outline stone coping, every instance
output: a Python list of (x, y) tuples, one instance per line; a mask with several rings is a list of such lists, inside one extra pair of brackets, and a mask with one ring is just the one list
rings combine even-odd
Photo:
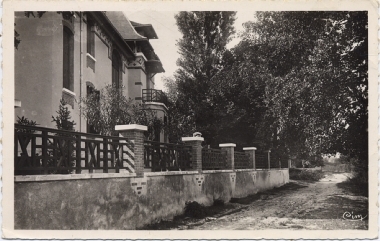
[[(41, 175), (37, 175), (15, 176), (14, 179), (15, 182), (33, 182), (54, 181), (73, 180), (96, 179), (119, 178), (136, 177), (136, 173), (87, 173), (83, 174), (63, 174)], [(274, 169), (247, 169), (225, 170), (206, 170), (202, 171), (203, 174), (224, 173), (242, 172), (257, 171), (277, 171), (286, 170), (289, 168), (278, 168)], [(162, 176), (178, 175), (182, 175), (201, 174), (197, 171), (169, 171), (167, 172), (145, 172), (144, 175), (145, 177)]]
[(116, 131), (134, 130), (147, 131), (147, 126), (135, 124), (131, 124), (127, 125), (116, 125), (115, 128)]
[(232, 143), (222, 143), (224, 144), (219, 144), (219, 147), (236, 147), (236, 144)]
[(205, 174), (210, 173), (231, 173), (235, 171), (231, 170), (203, 170), (202, 173), (207, 173)]
[(158, 176), (162, 176), (179, 175), (186, 175), (195, 174), (199, 174), (199, 172), (197, 171), (169, 171), (165, 172), (145, 172), (144, 175), (145, 177)]
[(183, 142), (190, 141), (204, 141), (204, 138), (202, 137), (183, 137), (181, 138)]
[(251, 171), (255, 171), (258, 169), (254, 169), (253, 168), (249, 169), (235, 169), (236, 172), (243, 172), (248, 171), (246, 172)]
[(37, 175), (15, 176), (14, 178), (15, 182), (30, 182), (49, 181), (70, 180), (92, 179), (114, 178), (135, 177), (137, 173), (88, 173), (84, 174), (61, 174), (41, 175)]
[(257, 150), (257, 148), (255, 147), (245, 147), (243, 148), (244, 152), (246, 150)]
[(272, 168), (270, 169), (235, 169), (236, 172), (253, 171), (277, 171), (286, 170), (289, 168)]

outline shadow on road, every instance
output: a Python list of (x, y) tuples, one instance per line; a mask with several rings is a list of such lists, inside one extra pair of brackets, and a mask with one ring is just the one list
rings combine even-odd
[(284, 193), (289, 193), (289, 191), (296, 191), (300, 189), (305, 188), (308, 186), (306, 185), (302, 185), (298, 183), (293, 182), (289, 182), (291, 183), (288, 183), (283, 186), (271, 189), (266, 191), (251, 195), (248, 196), (243, 198), (232, 198), (229, 203), (236, 203), (246, 205), (250, 204), (257, 200), (263, 199), (267, 199), (270, 196), (277, 195), (281, 195)]
[(345, 182), (337, 183), (337, 187), (338, 187), (344, 190), (344, 192), (353, 194), (354, 195), (359, 196), (363, 196), (368, 197), (368, 184), (358, 184), (348, 181)]

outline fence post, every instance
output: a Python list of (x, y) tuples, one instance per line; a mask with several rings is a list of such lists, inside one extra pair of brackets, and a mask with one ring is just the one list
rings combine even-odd
[(256, 169), (255, 156), (255, 151), (258, 149), (255, 147), (244, 147), (243, 150), (247, 155), (248, 153), (250, 160), (252, 169)]
[(269, 170), (270, 168), (270, 155), (271, 151), (269, 150), (265, 151), (263, 151), (267, 153), (268, 167)]
[(116, 131), (119, 131), (119, 135), (128, 139), (129, 140), (133, 140), (134, 142), (134, 167), (136, 175), (136, 177), (143, 177), (144, 175), (144, 132), (147, 131), (147, 126), (139, 125), (135, 124), (132, 124), (128, 125), (116, 125), (115, 128)]
[(197, 171), (200, 172), (202, 171), (202, 145), (201, 145), (204, 140), (204, 138), (202, 137), (182, 137), (182, 143), (183, 141), (186, 145), (190, 145), (192, 149), (191, 151), (192, 161), (192, 169)]
[(236, 146), (236, 144), (232, 143), (225, 143), (223, 144), (219, 144), (219, 146), (222, 150), (226, 150), (227, 152), (227, 169), (235, 170), (234, 169), (234, 149)]

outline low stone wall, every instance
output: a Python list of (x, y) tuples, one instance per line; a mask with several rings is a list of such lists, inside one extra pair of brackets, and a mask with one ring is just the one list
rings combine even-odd
[(98, 229), (134, 229), (161, 219), (166, 219), (182, 213), (186, 201), (195, 201), (207, 205), (211, 205), (215, 199), (221, 199), (227, 202), (233, 197), (244, 197), (265, 190), (283, 185), (289, 182), (289, 169), (277, 169), (275, 170), (247, 170), (225, 171), (205, 171), (201, 174), (196, 171), (184, 172), (150, 173), (145, 173), (144, 177), (140, 178), (126, 174), (108, 175), (104, 173), (101, 177), (95, 174), (59, 176), (15, 177), (15, 229)]

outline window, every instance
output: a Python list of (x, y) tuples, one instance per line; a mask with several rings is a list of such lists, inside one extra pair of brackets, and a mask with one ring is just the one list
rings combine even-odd
[(73, 84), (74, 74), (74, 39), (72, 31), (67, 27), (65, 25), (63, 28), (63, 87), (71, 91), (74, 91), (74, 82)]
[(113, 50), (112, 57), (112, 85), (119, 89), (120, 86), (120, 75), (121, 63), (120, 56), (116, 50)]
[(94, 22), (92, 20), (88, 19), (87, 24), (87, 53), (91, 55), (93, 57), (95, 57), (95, 37), (94, 26)]

